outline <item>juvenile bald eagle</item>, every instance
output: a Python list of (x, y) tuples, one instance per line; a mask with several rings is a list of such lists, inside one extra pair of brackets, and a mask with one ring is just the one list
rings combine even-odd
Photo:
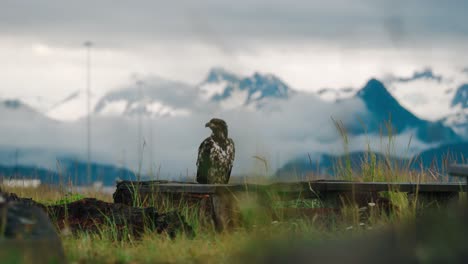
[(235, 155), (235, 149), (233, 140), (228, 137), (228, 130), (226, 122), (220, 119), (212, 118), (205, 126), (212, 130), (211, 136), (205, 139), (201, 144), (198, 151), (197, 168), (197, 182), (204, 184), (227, 184), (229, 180)]

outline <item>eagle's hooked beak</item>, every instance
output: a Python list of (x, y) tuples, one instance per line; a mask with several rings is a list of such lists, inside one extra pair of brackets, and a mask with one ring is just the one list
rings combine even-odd
[(210, 127), (210, 122), (209, 122), (205, 124), (205, 127)]

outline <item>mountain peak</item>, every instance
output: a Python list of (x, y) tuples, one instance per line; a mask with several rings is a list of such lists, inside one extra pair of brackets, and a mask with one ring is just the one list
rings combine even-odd
[(0, 116), (5, 117), (6, 114), (6, 119), (13, 120), (20, 120), (28, 122), (32, 120), (38, 120), (41, 122), (45, 122), (44, 120), (45, 116), (41, 113), (37, 111), (33, 108), (19, 99), (0, 99)]
[(405, 128), (410, 124), (418, 124), (422, 121), (419, 119), (401, 105), (390, 93), (386, 88), (383, 83), (378, 80), (373, 78), (368, 81), (367, 84), (355, 95), (363, 100), (369, 110), (374, 113), (378, 119), (386, 121), (390, 118), (395, 127), (401, 130)]
[(396, 101), (386, 88), (383, 83), (378, 80), (374, 78), (371, 78), (362, 89), (358, 91), (357, 96), (363, 99), (373, 99), (378, 100), (382, 98), (390, 98)]
[(263, 74), (255, 72), (252, 77), (243, 79), (240, 84), (240, 89), (248, 89), (250, 97), (255, 94), (258, 100), (259, 99), (265, 97), (288, 98), (292, 90), (279, 78), (272, 74)]
[(265, 104), (264, 99), (270, 98), (273, 99), (287, 99), (294, 92), (282, 80), (272, 74), (263, 74), (255, 71), (251, 76), (245, 77), (238, 76), (219, 67), (216, 67), (211, 69), (205, 81), (200, 84), (198, 88), (203, 98), (218, 102), (229, 102), (230, 105), (245, 106), (253, 103), (257, 106)]
[(257, 72), (255, 72), (252, 77), (254, 80), (259, 81), (273, 83), (282, 83), (283, 85), (283, 81), (279, 79), (279, 78), (272, 74), (264, 74)]
[(409, 82), (414, 81), (420, 79), (430, 79), (434, 80), (438, 82), (441, 82), (443, 79), (442, 75), (435, 74), (433, 70), (430, 68), (424, 68), (423, 70), (419, 71), (415, 71), (411, 77), (402, 77), (395, 79), (399, 82)]
[(368, 127), (369, 131), (381, 131), (382, 124), (386, 124), (388, 121), (392, 126), (392, 134), (396, 128), (397, 133), (409, 128), (416, 128), (418, 138), (425, 142), (440, 142), (444, 140), (455, 141), (460, 139), (451, 128), (445, 127), (441, 122), (431, 122), (420, 119), (401, 105), (386, 88), (383, 83), (375, 79), (371, 79), (367, 83), (356, 95), (358, 97), (363, 100), (367, 108), (372, 114), (371, 118), (365, 121)]
[(452, 106), (461, 105), (462, 108), (468, 108), (468, 84), (463, 84), (458, 88), (454, 97), (451, 104)]
[(14, 99), (8, 99), (3, 101), (4, 106), (11, 109), (17, 109), (23, 106), (23, 104), (20, 100)]
[(209, 72), (205, 82), (211, 82), (209, 83), (224, 81), (233, 82), (238, 80), (238, 76), (233, 73), (230, 72), (221, 67), (213, 67)]

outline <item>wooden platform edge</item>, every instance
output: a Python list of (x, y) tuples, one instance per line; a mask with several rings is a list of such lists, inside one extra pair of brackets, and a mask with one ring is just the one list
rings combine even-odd
[(117, 185), (117, 189), (121, 188), (134, 189), (147, 192), (178, 193), (209, 194), (213, 194), (227, 192), (249, 192), (268, 191), (280, 193), (300, 193), (315, 192), (319, 193), (336, 192), (371, 192), (394, 191), (413, 193), (417, 192), (422, 193), (453, 193), (466, 191), (467, 188), (465, 182), (449, 183), (400, 183), (378, 182), (329, 182), (325, 181), (313, 182), (275, 183), (266, 185), (256, 184), (207, 184), (179, 183), (141, 182), (121, 182)]
[(448, 166), (448, 174), (451, 176), (460, 177), (464, 177), (468, 178), (468, 165), (457, 164), (453, 164)]

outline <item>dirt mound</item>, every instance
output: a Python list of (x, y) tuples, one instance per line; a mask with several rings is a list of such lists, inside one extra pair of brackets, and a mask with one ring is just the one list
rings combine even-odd
[(97, 232), (110, 231), (115, 233), (119, 239), (129, 235), (138, 238), (145, 232), (167, 233), (171, 238), (175, 237), (177, 233), (183, 232), (190, 237), (195, 234), (191, 226), (187, 224), (183, 216), (176, 212), (158, 213), (154, 207), (141, 208), (128, 206), (123, 204), (108, 203), (95, 199), (87, 198), (78, 201), (62, 205), (48, 206), (47, 211), (49, 215), (57, 224), (60, 229), (68, 228), (73, 232), (86, 231)]

